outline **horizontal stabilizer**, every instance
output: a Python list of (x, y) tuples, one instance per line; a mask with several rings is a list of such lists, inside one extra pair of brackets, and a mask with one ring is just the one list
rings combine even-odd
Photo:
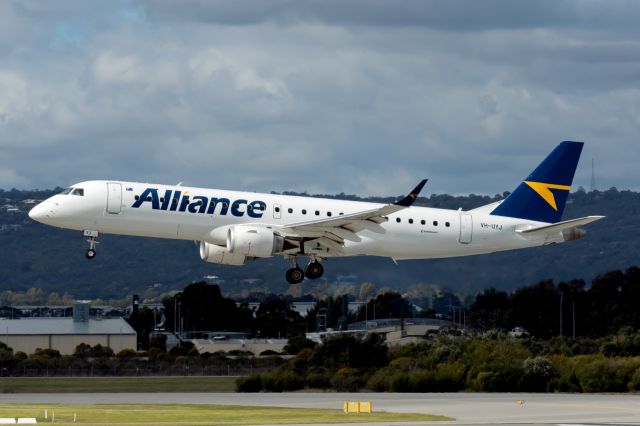
[(516, 232), (520, 233), (526, 236), (536, 236), (547, 235), (563, 231), (563, 230), (572, 228), (590, 223), (604, 218), (606, 216), (589, 216), (581, 218), (574, 219), (552, 224), (529, 229), (517, 230)]

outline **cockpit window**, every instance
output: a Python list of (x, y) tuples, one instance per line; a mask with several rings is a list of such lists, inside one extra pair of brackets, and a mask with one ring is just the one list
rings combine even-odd
[(82, 188), (75, 188), (71, 193), (71, 195), (84, 196), (84, 189)]
[(61, 192), (60, 195), (65, 195), (70, 194), (73, 189), (73, 188), (69, 187), (71, 188), (68, 188)]

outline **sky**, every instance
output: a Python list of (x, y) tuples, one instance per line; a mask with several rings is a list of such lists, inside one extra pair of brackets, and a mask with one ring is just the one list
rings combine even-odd
[(255, 191), (305, 191), (315, 194), (399, 195), (407, 192), (423, 178), (430, 178), (424, 193), (494, 194), (513, 189), (563, 139), (586, 142), (573, 186), (589, 188), (593, 158), (597, 188), (640, 189), (640, 2), (634, 1), (384, 0), (126, 1), (4, 1), (0, 1), (0, 188), (47, 189), (93, 179), (124, 180)]

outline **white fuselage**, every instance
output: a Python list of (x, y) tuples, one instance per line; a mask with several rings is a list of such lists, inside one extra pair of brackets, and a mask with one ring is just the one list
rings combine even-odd
[[(252, 224), (276, 227), (351, 214), (380, 207), (380, 204), (319, 198), (293, 196), (117, 181), (87, 181), (72, 186), (83, 190), (83, 195), (58, 194), (42, 202), (31, 211), (30, 216), (38, 221), (58, 227), (77, 230), (94, 230), (100, 233), (202, 241), (214, 230), (234, 225)], [(540, 226), (544, 223), (494, 215), (480, 209), (469, 212), (412, 206), (388, 216), (388, 220), (380, 224), (382, 230), (363, 230), (358, 233), (360, 241), (345, 240), (344, 245), (340, 250), (329, 250), (320, 257), (369, 255), (390, 257), (394, 259), (420, 259), (462, 256), (536, 246), (563, 241), (561, 233), (553, 237), (527, 237), (516, 231)], [(149, 188), (153, 188), (158, 199), (139, 199)]]

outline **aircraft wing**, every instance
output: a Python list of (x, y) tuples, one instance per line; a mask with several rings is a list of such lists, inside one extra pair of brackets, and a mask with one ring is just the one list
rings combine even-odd
[(428, 180), (424, 179), (404, 198), (392, 204), (388, 204), (374, 209), (311, 221), (287, 224), (278, 228), (279, 233), (286, 238), (292, 240), (301, 240), (317, 244), (333, 250), (340, 251), (345, 241), (361, 242), (361, 238), (358, 233), (365, 230), (384, 234), (385, 230), (379, 225), (389, 220), (387, 216), (411, 206)]

